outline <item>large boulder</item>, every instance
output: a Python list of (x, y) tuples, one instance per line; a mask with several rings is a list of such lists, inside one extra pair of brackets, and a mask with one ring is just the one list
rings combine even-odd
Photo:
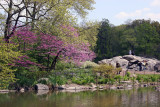
[(127, 55), (123, 56), (123, 59), (125, 59), (129, 61), (134, 59), (134, 56), (132, 55)]
[(100, 64), (108, 64), (113, 60), (111, 59), (104, 59), (100, 61), (97, 62)]
[(121, 67), (126, 67), (128, 64), (128, 60), (124, 59), (120, 56), (112, 58), (112, 60), (115, 64), (116, 67), (116, 63), (119, 63)]
[(119, 63), (122, 68), (125, 69), (126, 69), (126, 68), (128, 65), (128, 61), (127, 60), (122, 58), (122, 56), (116, 56), (118, 57), (114, 57), (111, 59), (105, 59), (98, 62), (100, 64), (110, 64), (115, 67), (116, 67), (116, 63)]
[(130, 61), (135, 60), (142, 61), (146, 58), (142, 57), (141, 57), (133, 55), (125, 55), (121, 57), (124, 57), (122, 58), (127, 60)]
[(157, 60), (149, 59), (147, 63), (148, 65), (147, 64), (147, 69), (150, 71), (155, 71), (155, 68), (154, 68), (157, 63), (159, 63), (159, 61)]
[(155, 71), (160, 72), (160, 63), (157, 63), (154, 67)]
[(49, 90), (49, 87), (47, 85), (41, 84), (36, 84), (35, 86), (35, 90)]
[[(160, 63), (160, 61), (156, 59), (151, 58), (147, 58), (133, 55), (123, 55), (125, 56), (120, 56), (114, 57), (110, 59), (104, 59), (98, 62), (100, 64), (110, 64), (116, 67), (116, 63), (119, 63), (122, 69), (125, 70), (129, 69), (135, 71), (141, 70), (140, 69), (139, 63), (143, 63), (145, 60), (147, 64), (146, 65), (146, 66), (142, 64), (142, 69), (143, 71), (145, 67), (145, 70), (152, 71), (158, 70), (157, 69), (158, 67), (155, 68), (155, 65), (159, 63)], [(160, 68), (159, 69), (160, 71)]]

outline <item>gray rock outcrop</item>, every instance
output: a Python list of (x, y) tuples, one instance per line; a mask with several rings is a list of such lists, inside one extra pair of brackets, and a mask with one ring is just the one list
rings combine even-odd
[(36, 84), (35, 86), (35, 90), (49, 90), (49, 87), (47, 85), (41, 84)]
[(154, 67), (154, 69), (158, 72), (160, 72), (160, 63), (157, 63)]
[[(110, 64), (116, 67), (116, 63), (119, 63), (122, 69), (125, 70), (129, 69), (130, 70), (138, 71), (140, 70), (140, 66), (139, 63), (141, 63), (142, 64), (141, 68), (142, 66), (142, 70), (146, 70), (151, 71), (160, 70), (160, 62), (159, 60), (152, 58), (148, 58), (132, 55), (123, 55), (125, 56), (120, 56), (114, 57), (110, 59), (104, 59), (98, 62), (100, 64)], [(144, 60), (146, 64), (147, 65), (143, 65)], [(156, 64), (158, 64), (159, 62), (159, 65)]]

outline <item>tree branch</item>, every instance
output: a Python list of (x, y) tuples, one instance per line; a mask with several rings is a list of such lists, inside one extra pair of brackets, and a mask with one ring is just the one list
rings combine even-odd
[(4, 7), (0, 2), (0, 6), (8, 13), (9, 11), (8, 12), (6, 8), (4, 8)]

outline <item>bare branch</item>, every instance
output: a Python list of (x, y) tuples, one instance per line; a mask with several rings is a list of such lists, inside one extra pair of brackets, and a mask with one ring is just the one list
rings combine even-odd
[[(14, 14), (20, 13), (22, 11), (25, 9), (25, 6), (22, 7), (20, 8), (19, 5), (21, 5), (22, 2), (19, 5), (16, 5), (13, 3), (15, 7), (19, 8), (12, 13), (12, 17)], [(23, 0), (22, 0), (23, 1)]]
[(6, 8), (4, 8), (4, 7), (0, 2), (0, 6), (8, 13), (9, 11), (8, 12)]

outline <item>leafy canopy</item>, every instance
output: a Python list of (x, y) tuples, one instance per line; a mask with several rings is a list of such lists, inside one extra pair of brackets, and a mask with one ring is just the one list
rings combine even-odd
[(20, 56), (21, 56), (20, 52), (17, 52), (13, 50), (17, 47), (17, 46), (13, 44), (11, 44), (5, 43), (1, 38), (0, 43), (0, 88), (2, 88), (3, 89), (8, 87), (8, 86), (11, 82), (15, 82), (16, 81), (14, 73), (15, 70), (13, 70), (11, 65), (9, 64), (13, 64), (14, 59), (16, 59)]

